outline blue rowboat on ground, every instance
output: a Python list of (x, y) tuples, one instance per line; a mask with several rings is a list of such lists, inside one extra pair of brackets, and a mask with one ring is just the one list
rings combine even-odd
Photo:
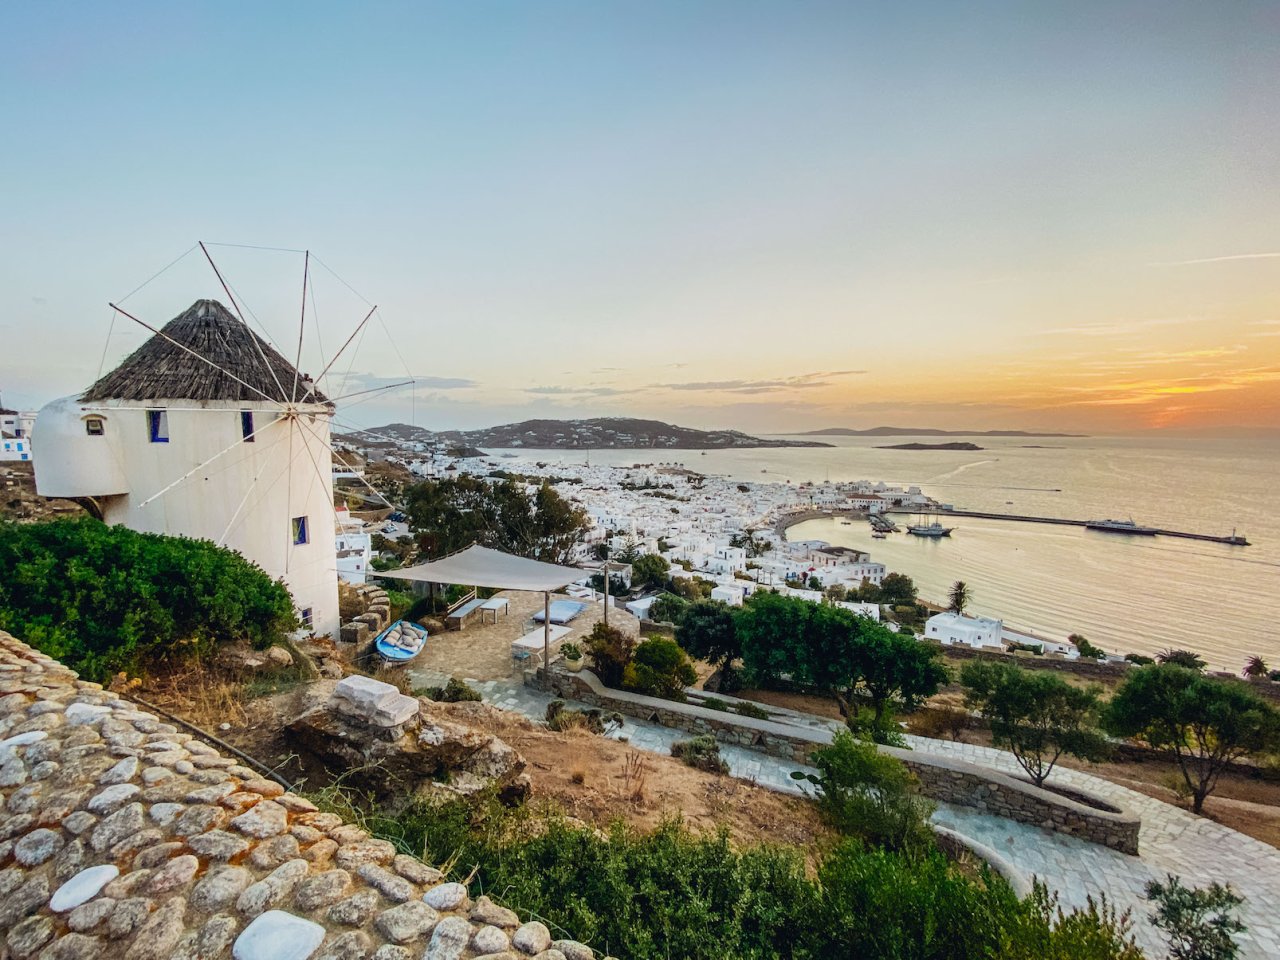
[(400, 664), (405, 663), (417, 656), (423, 649), (429, 632), (417, 624), (403, 619), (393, 623), (375, 638), (374, 644), (375, 652), (387, 664)]

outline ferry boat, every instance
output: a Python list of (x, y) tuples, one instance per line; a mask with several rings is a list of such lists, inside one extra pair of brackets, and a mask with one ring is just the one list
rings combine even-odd
[(1133, 520), (1121, 520), (1107, 519), (1105, 520), (1094, 520), (1086, 521), (1085, 525), (1086, 529), (1131, 535), (1154, 536), (1158, 532), (1156, 528), (1141, 526), (1137, 525)]

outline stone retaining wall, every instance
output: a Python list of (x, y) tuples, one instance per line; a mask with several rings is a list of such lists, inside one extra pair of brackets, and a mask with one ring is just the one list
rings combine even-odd
[[(918, 776), (924, 794), (936, 800), (970, 807), (1097, 843), (1131, 854), (1137, 854), (1140, 820), (1098, 800), (1090, 803), (1044, 789), (998, 771), (920, 751), (883, 747), (879, 748), (903, 761)], [(549, 673), (551, 689), (556, 695), (697, 735), (708, 734), (720, 740), (806, 765), (813, 749), (830, 743), (833, 735), (828, 728), (810, 728), (746, 717), (604, 687), (591, 671), (570, 673), (554, 662)], [(541, 685), (543, 670), (525, 675), (528, 683)]]
[(434, 868), (270, 781), (210, 746), (0, 632), (0, 956), (24, 960), (216, 960), (233, 956), (238, 960), (515, 960), (592, 960), (592, 949), (574, 941), (553, 941), (547, 928), (469, 891)]
[(355, 587), (356, 592), (364, 602), (363, 611), (341, 625), (339, 639), (345, 643), (354, 644), (357, 651), (362, 651), (365, 645), (390, 624), (390, 602), (386, 591), (378, 586), (366, 583)]

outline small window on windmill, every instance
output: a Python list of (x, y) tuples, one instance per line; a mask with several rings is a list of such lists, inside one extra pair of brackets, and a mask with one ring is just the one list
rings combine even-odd
[(242, 434), (244, 442), (255, 442), (254, 415), (252, 411), (240, 411)]
[(169, 433), (166, 410), (147, 410), (149, 437), (151, 443), (169, 443)]
[(313, 608), (308, 607), (300, 609), (300, 618), (303, 626), (310, 629), (313, 625)]
[(308, 525), (306, 516), (292, 518), (292, 529), (293, 543), (296, 545), (302, 545), (309, 542)]
[(96, 417), (90, 417), (85, 419), (86, 433), (90, 436), (103, 436), (105, 433), (105, 422), (102, 418)]

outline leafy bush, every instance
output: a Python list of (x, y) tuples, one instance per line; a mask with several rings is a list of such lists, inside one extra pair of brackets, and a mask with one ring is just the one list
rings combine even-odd
[(771, 715), (767, 710), (751, 702), (744, 701), (734, 704), (733, 711), (740, 715), (760, 720), (769, 720)]
[(652, 696), (681, 701), (686, 700), (684, 688), (696, 682), (697, 675), (687, 655), (674, 640), (663, 637), (651, 637), (641, 642), (635, 649), (632, 662), (624, 669), (622, 684), (624, 688)]
[(927, 822), (933, 806), (917, 793), (915, 777), (901, 761), (878, 750), (874, 744), (857, 738), (847, 731), (838, 731), (831, 745), (815, 750), (810, 756), (819, 771), (817, 775), (792, 772), (791, 778), (811, 782), (819, 788), (818, 804), (827, 820), (843, 833), (862, 837), (880, 846), (899, 851), (926, 849), (932, 845), (932, 834)]
[(560, 646), (560, 652), (566, 660), (573, 661), (581, 660), (583, 656), (583, 651), (577, 644), (571, 641), (567, 641)]
[(594, 671), (605, 686), (616, 687), (621, 685), (624, 672), (632, 660), (636, 648), (637, 638), (615, 627), (607, 627), (599, 621), (584, 641)]
[(1021, 903), (1001, 879), (984, 874), (976, 879), (965, 877), (936, 852), (912, 858), (847, 842), (824, 854), (810, 852), (817, 861), (816, 875), (806, 876), (804, 850), (770, 845), (734, 846), (726, 833), (696, 837), (675, 819), (646, 834), (617, 822), (606, 834), (528, 806), (509, 811), (491, 797), (435, 804), (419, 801), (394, 813), (354, 809), (346, 797), (331, 795), (317, 800), (408, 852), (448, 866), (452, 879), (465, 879), (475, 870), (474, 887), (525, 915), (538, 915), (557, 936), (572, 937), (625, 960), (759, 960), (846, 957), (876, 960), (1142, 960), (1125, 933), (1125, 921), (1104, 907), (1063, 914), (1042, 890)]
[(443, 687), (430, 687), (425, 690), (424, 695), (433, 701), (450, 703), (457, 702), (479, 702), (483, 699), (480, 693), (461, 680), (451, 677)]
[(689, 605), (688, 601), (672, 593), (662, 593), (654, 601), (649, 609), (649, 619), (656, 623), (668, 623), (679, 624), (685, 611)]
[(172, 655), (206, 654), (221, 642), (245, 640), (261, 648), (283, 639), (299, 625), (288, 589), (242, 556), (208, 541), (139, 533), (122, 526), (108, 526), (96, 520), (83, 518), (36, 524), (0, 524), (0, 627), (76, 670), (87, 679), (102, 680), (121, 670), (135, 672), (157, 659)]
[(1150, 665), (1155, 664), (1156, 660), (1152, 657), (1136, 653), (1130, 653), (1125, 655), (1125, 660), (1136, 665)]
[(1166, 882), (1152, 881), (1146, 885), (1146, 894), (1157, 906), (1151, 916), (1152, 922), (1167, 933), (1170, 941), (1169, 960), (1231, 960), (1238, 955), (1238, 947), (1233, 938), (1235, 934), (1244, 932), (1247, 928), (1234, 916), (1234, 912), (1244, 901), (1230, 887), (1214, 883), (1208, 887), (1199, 889), (1183, 887), (1178, 877), (1169, 874)]
[(558, 732), (567, 732), (581, 730), (596, 734), (604, 734), (622, 726), (624, 722), (622, 714), (616, 713), (606, 714), (598, 708), (591, 708), (580, 710), (568, 708), (562, 700), (556, 699), (548, 703), (545, 716), (549, 729)]
[(729, 774), (729, 765), (720, 757), (719, 744), (712, 735), (700, 735), (687, 740), (673, 742), (671, 749), (671, 755), (691, 767), (713, 773), (725, 775)]

